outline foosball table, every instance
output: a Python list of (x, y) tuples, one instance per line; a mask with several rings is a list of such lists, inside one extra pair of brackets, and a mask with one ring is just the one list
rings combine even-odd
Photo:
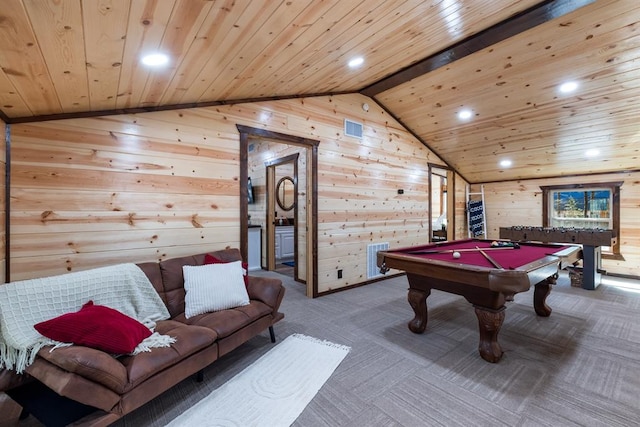
[(600, 284), (601, 258), (601, 246), (612, 246), (616, 243), (617, 237), (614, 230), (606, 229), (569, 228), (557, 227), (545, 227), (513, 226), (513, 227), (500, 227), (500, 238), (515, 241), (531, 241), (580, 244), (583, 248), (583, 278), (582, 287), (585, 289), (593, 290)]

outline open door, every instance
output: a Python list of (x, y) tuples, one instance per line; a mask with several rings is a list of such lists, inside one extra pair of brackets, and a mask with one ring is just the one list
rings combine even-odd
[(454, 174), (452, 170), (444, 166), (429, 164), (429, 228), (430, 242), (437, 242), (451, 240), (455, 239), (455, 233), (454, 196), (455, 192), (454, 183)]
[(300, 203), (305, 203), (306, 198), (300, 198), (298, 191), (298, 162), (299, 154), (297, 153), (288, 156), (271, 160), (265, 163), (267, 183), (266, 230), (267, 240), (266, 249), (267, 269), (271, 271), (276, 269), (276, 262), (293, 262), (294, 269), (292, 278), (299, 280), (298, 270), (300, 262), (304, 262), (305, 257), (301, 257), (298, 249), (300, 221), (298, 215)]

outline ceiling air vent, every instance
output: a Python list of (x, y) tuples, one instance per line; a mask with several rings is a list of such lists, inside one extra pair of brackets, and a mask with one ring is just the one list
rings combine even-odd
[(346, 119), (345, 118), (344, 125), (344, 129), (345, 135), (361, 139), (363, 135), (363, 124), (359, 123)]

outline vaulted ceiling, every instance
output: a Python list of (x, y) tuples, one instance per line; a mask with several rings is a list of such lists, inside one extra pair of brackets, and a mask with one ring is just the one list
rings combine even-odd
[[(0, 118), (9, 123), (98, 114), (307, 96), (360, 92), (372, 98), (471, 183), (637, 170), (640, 141), (640, 3), (635, 0), (376, 0), (3, 0), (0, 15)], [(154, 70), (139, 63), (142, 55), (159, 50), (170, 56), (169, 67)], [(575, 93), (561, 94), (557, 85), (570, 80), (579, 84)], [(346, 63), (356, 55), (365, 58), (361, 67), (350, 69)], [(466, 109), (472, 116), (462, 121), (457, 114)], [(509, 167), (499, 165), (504, 159), (512, 162)]]

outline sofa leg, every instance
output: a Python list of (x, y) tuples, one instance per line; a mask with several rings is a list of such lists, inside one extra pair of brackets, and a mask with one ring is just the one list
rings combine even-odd
[(204, 374), (203, 370), (201, 370), (196, 373), (196, 380), (198, 383), (203, 382), (204, 378)]
[(276, 341), (273, 325), (269, 327), (270, 338), (272, 343), (275, 343)]

